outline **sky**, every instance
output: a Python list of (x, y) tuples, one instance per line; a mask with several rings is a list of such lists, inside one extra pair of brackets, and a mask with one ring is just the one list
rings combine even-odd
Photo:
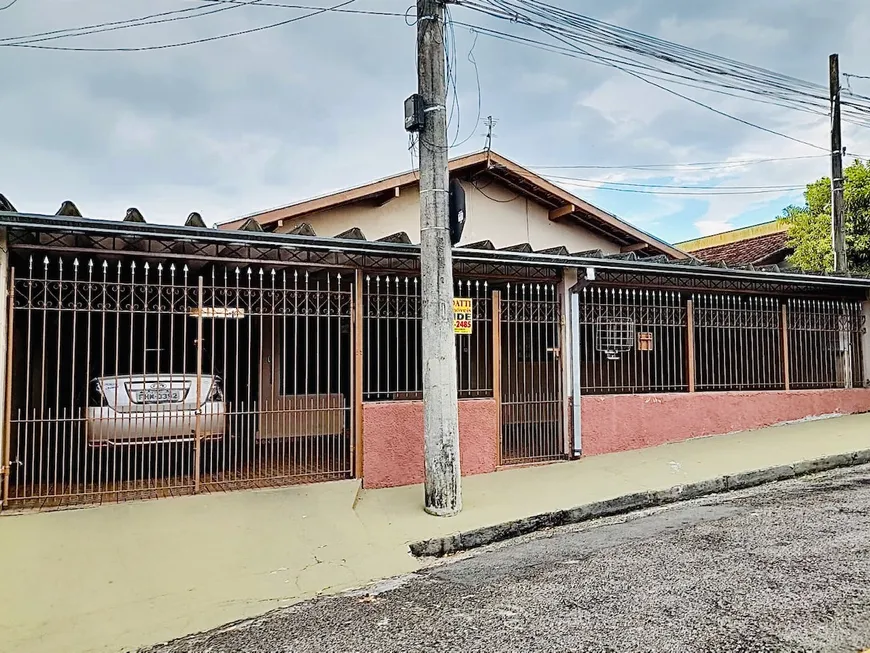
[[(133, 52), (73, 52), (10, 47), (8, 38), (201, 6), (224, 10), (188, 19), (40, 43), (74, 47), (140, 47), (200, 39), (305, 15), (311, 11), (271, 6), (237, 6), (197, 0), (19, 0), (0, 12), (0, 108), (0, 190), (19, 211), (53, 214), (64, 200), (72, 199), (87, 218), (120, 218), (135, 205), (151, 223), (180, 223), (195, 210), (210, 224), (363, 183), (409, 169), (413, 163), (403, 125), (403, 100), (416, 90), (415, 29), (405, 17), (326, 13), (255, 33), (182, 47)], [(801, 190), (755, 195), (682, 196), (619, 192), (599, 188), (600, 181), (674, 185), (801, 186), (830, 172), (825, 152), (735, 122), (648, 85), (617, 70), (491, 38), (454, 26), (457, 109), (451, 123), (452, 157), (484, 148), (487, 115), (496, 119), (492, 148), (517, 163), (544, 173), (589, 179), (579, 187), (560, 181), (580, 197), (665, 240), (675, 242), (776, 218), (786, 205), (803, 202)], [(829, 53), (839, 52), (844, 73), (870, 76), (870, 4), (860, 0), (710, 0), (550, 0), (575, 11), (642, 32), (825, 85)], [(824, 147), (830, 142), (827, 118), (694, 89), (678, 90), (744, 119)], [(732, 161), (763, 158), (789, 160), (708, 170), (556, 169), (542, 166), (622, 166)], [(354, 9), (414, 14), (409, 0), (355, 0)], [(844, 125), (846, 152), (870, 152), (870, 128)], [(452, 6), (453, 20), (472, 24), (494, 24), (467, 8)], [(870, 79), (847, 78), (854, 91), (870, 95)], [(326, 7), (338, 0), (300, 0)]]

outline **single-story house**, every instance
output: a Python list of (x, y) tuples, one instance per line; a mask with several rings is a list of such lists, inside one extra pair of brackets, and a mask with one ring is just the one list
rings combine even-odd
[[(6, 202), (0, 211), (0, 286), (10, 291), (0, 310), (2, 403), (3, 506), (30, 509), (359, 477), (366, 488), (422, 482), (422, 374), (416, 177), (407, 172), (366, 186), (242, 218), (213, 229), (194, 213), (183, 226), (149, 223), (133, 208), (123, 220), (88, 219), (66, 201), (56, 215), (25, 214)], [(451, 161), (450, 173), (466, 187), (469, 215), (464, 240), (453, 250), (456, 297), (471, 301), (471, 328), (456, 334), (462, 473), (493, 472), (505, 466), (565, 460), (820, 415), (869, 411), (868, 279), (786, 273), (774, 265), (709, 265), (566, 192), (495, 153), (484, 152)]]

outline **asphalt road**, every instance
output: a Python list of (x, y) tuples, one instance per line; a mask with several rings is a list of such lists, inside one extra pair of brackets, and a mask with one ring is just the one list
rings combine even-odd
[(729, 652), (860, 651), (870, 648), (870, 467), (865, 466), (785, 482), (537, 534), (463, 555), (362, 594), (318, 599), (234, 625), (151, 649), (151, 653), (303, 653), (470, 652), (505, 653), (581, 651)]

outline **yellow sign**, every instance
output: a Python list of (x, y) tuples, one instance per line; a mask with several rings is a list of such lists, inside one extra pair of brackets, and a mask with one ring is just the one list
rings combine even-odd
[(472, 299), (466, 298), (453, 298), (454, 324), (454, 330), (455, 334), (472, 334)]

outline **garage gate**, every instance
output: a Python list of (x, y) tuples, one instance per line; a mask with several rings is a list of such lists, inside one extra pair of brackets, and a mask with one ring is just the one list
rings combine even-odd
[(328, 269), (238, 266), (206, 262), (192, 263), (156, 259), (47, 257), (12, 253), (8, 410), (4, 504), (15, 507), (38, 507), (142, 498), (353, 477), (355, 455), (354, 362), (354, 275)]

